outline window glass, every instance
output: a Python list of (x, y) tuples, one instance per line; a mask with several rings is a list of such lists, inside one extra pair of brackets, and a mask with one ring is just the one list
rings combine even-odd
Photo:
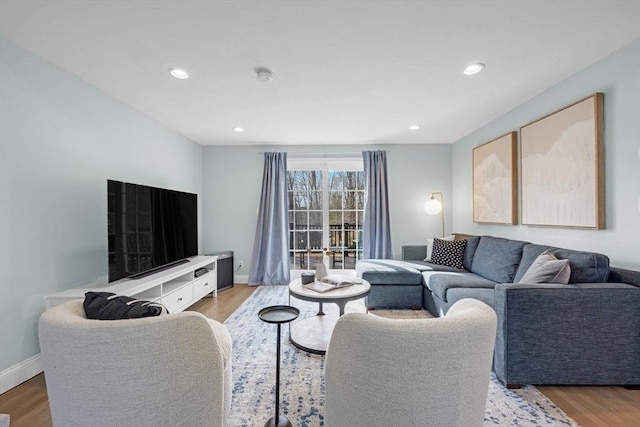
[(361, 160), (348, 159), (341, 161), (322, 161), (316, 169), (313, 160), (295, 161), (288, 161), (288, 176), (290, 239), (290, 253), (291, 269), (296, 270), (315, 269), (316, 263), (324, 262), (329, 269), (354, 269), (356, 261), (362, 254), (361, 237), (365, 190), (364, 177)]

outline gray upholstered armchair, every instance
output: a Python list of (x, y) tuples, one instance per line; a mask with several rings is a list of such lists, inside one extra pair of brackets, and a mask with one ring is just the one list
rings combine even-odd
[(478, 300), (464, 298), (452, 306), (445, 317), (430, 319), (395, 320), (382, 318), (369, 314), (346, 314), (338, 320), (328, 347), (325, 366), (326, 390), (326, 425), (333, 427), (346, 427), (375, 425), (404, 426), (483, 426), (496, 331), (496, 315), (492, 308)]
[(81, 300), (59, 305), (43, 313), (39, 323), (39, 335), (50, 407), (54, 426), (224, 426), (228, 417), (231, 397), (231, 338), (225, 326), (196, 312), (185, 312), (148, 318), (123, 320), (89, 320), (85, 318)]

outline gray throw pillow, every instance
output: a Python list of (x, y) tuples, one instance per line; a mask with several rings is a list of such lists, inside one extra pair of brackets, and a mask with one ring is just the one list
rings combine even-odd
[(558, 259), (551, 251), (546, 251), (539, 255), (519, 281), (519, 283), (529, 284), (548, 283), (554, 283), (567, 284), (570, 278), (571, 272), (569, 261), (568, 259)]

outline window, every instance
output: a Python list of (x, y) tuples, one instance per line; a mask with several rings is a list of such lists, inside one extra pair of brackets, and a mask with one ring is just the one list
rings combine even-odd
[(287, 166), (288, 172), (289, 219), (290, 227), (289, 249), (292, 270), (300, 270), (315, 269), (315, 264), (324, 261), (329, 269), (354, 269), (356, 260), (362, 257), (362, 225), (365, 194), (364, 176), (361, 159), (328, 159), (321, 162), (314, 160), (290, 159)]

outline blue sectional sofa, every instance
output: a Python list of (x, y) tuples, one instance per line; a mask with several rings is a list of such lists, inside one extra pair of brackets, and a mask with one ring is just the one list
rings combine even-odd
[[(558, 248), (496, 237), (463, 235), (460, 239), (466, 240), (462, 270), (422, 261), (426, 256), (426, 245), (403, 247), (403, 260), (359, 260), (356, 266), (357, 274), (373, 285), (366, 304), (370, 308), (425, 308), (436, 316), (442, 316), (458, 300), (469, 297), (479, 299), (494, 308), (499, 318), (494, 359), (494, 371), (502, 383), (512, 388), (527, 384), (640, 385), (640, 272), (610, 267), (608, 257), (602, 254)], [(537, 256), (548, 250), (559, 259), (569, 259), (571, 274), (567, 284), (544, 283), (540, 284), (519, 283)]]

